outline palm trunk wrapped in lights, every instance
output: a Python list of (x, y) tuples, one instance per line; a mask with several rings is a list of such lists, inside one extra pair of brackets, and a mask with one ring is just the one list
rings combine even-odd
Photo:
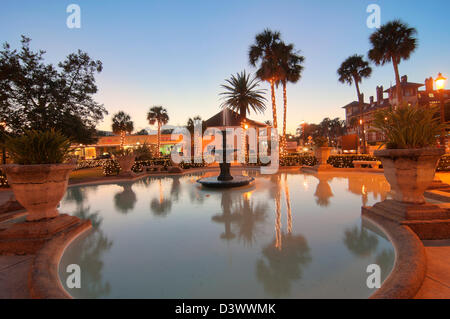
[(159, 121), (158, 123), (157, 140), (157, 157), (160, 157), (160, 140), (161, 128), (161, 124)]
[(272, 105), (273, 119), (273, 123), (272, 123), (274, 128), (277, 129), (277, 112), (276, 107), (275, 92), (275, 88), (274, 86), (275, 84), (273, 79), (270, 80), (271, 92)]
[(120, 136), (121, 136), (120, 141), (120, 148), (123, 149), (124, 147), (125, 136), (126, 132), (125, 131), (121, 131)]

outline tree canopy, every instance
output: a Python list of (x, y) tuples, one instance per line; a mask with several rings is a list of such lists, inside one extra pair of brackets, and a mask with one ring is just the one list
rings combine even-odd
[(21, 49), (12, 49), (8, 43), (3, 43), (3, 48), (0, 52), (0, 121), (6, 123), (6, 129), (9, 134), (21, 134), (28, 129), (47, 130), (55, 128), (74, 141), (84, 143), (91, 141), (95, 132), (95, 125), (108, 113), (103, 105), (96, 102), (93, 97), (97, 90), (94, 74), (102, 72), (102, 63), (98, 60), (92, 60), (87, 53), (80, 50), (67, 56), (65, 60), (59, 63), (56, 68), (53, 64), (45, 64), (44, 59), (45, 51), (40, 50), (36, 52), (30, 48), (30, 39), (22, 35)]

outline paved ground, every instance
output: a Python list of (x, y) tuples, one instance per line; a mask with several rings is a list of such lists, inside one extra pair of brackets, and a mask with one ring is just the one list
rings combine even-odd
[(450, 240), (446, 240), (444, 241), (424, 241), (427, 257), (427, 272), (425, 280), (421, 288), (415, 298), (421, 298), (426, 299), (430, 298), (435, 299), (450, 299)]
[(28, 286), (28, 274), (32, 261), (33, 257), (31, 254), (26, 256), (0, 256), (0, 299), (14, 299), (19, 298), (21, 299), (30, 298)]

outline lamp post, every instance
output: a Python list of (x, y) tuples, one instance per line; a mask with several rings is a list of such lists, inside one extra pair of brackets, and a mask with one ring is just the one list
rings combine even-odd
[[(436, 85), (436, 89), (438, 93), (440, 102), (440, 113), (441, 123), (444, 124), (445, 122), (445, 107), (444, 103), (443, 90), (444, 90), (447, 78), (446, 78), (441, 74), (443, 73), (439, 73), (437, 78), (435, 79)], [(441, 145), (445, 148), (446, 134), (446, 130), (447, 129), (443, 128), (441, 134), (440, 141)]]

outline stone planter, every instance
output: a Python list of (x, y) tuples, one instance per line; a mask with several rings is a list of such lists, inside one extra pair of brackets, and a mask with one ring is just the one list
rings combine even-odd
[(374, 151), (374, 155), (381, 160), (384, 168), (384, 174), (391, 187), (393, 193), (393, 197), (395, 201), (411, 204), (424, 204), (425, 200), (423, 195), (428, 186), (432, 183), (437, 165), (440, 158), (445, 152), (443, 149), (431, 148), (424, 148), (420, 149), (387, 149)]
[(133, 175), (131, 169), (135, 162), (135, 155), (127, 155), (118, 157), (117, 156), (117, 160), (119, 164), (121, 169), (119, 175), (120, 176), (129, 176)]
[(332, 147), (319, 147), (314, 150), (315, 157), (316, 157), (318, 161), (318, 165), (327, 165), (327, 161), (330, 155)]
[(3, 165), (9, 183), (17, 200), (28, 212), (27, 221), (35, 221), (43, 219), (58, 217), (59, 213), (57, 207), (66, 192), (70, 172), (77, 166), (73, 164), (53, 164), (31, 165), (19, 165), (14, 164), (10, 165)]

